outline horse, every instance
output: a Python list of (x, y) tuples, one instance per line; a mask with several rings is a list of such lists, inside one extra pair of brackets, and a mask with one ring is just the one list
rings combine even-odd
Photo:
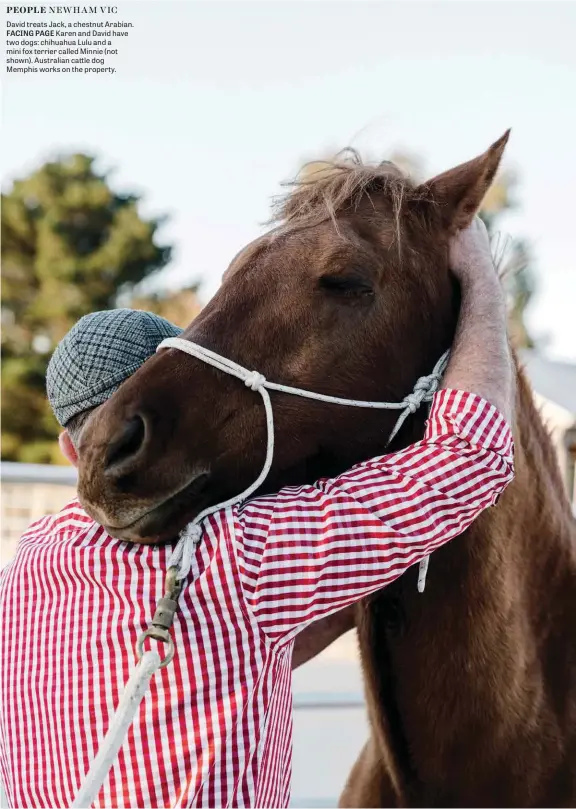
[[(576, 591), (576, 528), (552, 447), (517, 359), (514, 425), (516, 477), (495, 506), (482, 514), (467, 531), (432, 555), (425, 593), (419, 593), (414, 568), (384, 590), (355, 606), (355, 614), (371, 734), (344, 787), (340, 806), (576, 806), (576, 634), (574, 630), (574, 598)], [(220, 289), (182, 335), (283, 384), (334, 396), (399, 402), (453, 343), (461, 294), (447, 261), (450, 236), (470, 223), (495, 175), (508, 138), (508, 132), (481, 155), (422, 183), (416, 183), (389, 161), (370, 166), (349, 150), (314, 174), (299, 178), (274, 207), (273, 228), (240, 251), (224, 274)], [(79, 496), (87, 511), (113, 535), (130, 541), (161, 542), (170, 539), (203, 509), (243, 490), (258, 476), (265, 454), (266, 421), (259, 396), (230, 376), (170, 348), (150, 359), (90, 418), (80, 437)], [(396, 416), (389, 412), (359, 410), (276, 393), (273, 397), (276, 432), (274, 462), (262, 493), (339, 474), (360, 460), (406, 446), (422, 437), (427, 415), (420, 411), (408, 418), (389, 448), (385, 446)], [(330, 636), (330, 617), (320, 631)]]

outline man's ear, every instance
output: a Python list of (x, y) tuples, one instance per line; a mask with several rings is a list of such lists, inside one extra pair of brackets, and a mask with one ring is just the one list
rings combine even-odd
[(438, 204), (444, 226), (451, 234), (468, 227), (478, 210), (486, 193), (494, 178), (511, 130), (507, 130), (484, 154), (445, 172), (422, 184), (419, 188), (422, 198)]
[(59, 434), (59, 445), (62, 452), (68, 461), (76, 467), (78, 464), (78, 459), (76, 450), (69, 435), (67, 430)]

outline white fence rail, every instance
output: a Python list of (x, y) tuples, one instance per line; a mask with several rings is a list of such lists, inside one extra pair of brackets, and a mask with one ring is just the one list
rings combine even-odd
[(76, 470), (72, 467), (1, 462), (0, 467), (1, 495), (1, 529), (0, 562), (3, 566), (13, 558), (18, 540), (27, 527), (40, 517), (58, 512), (66, 503), (74, 498), (76, 493)]
[(71, 466), (64, 466), (6, 462), (0, 462), (0, 478), (3, 484), (12, 482), (17, 483), (48, 484), (64, 485), (75, 487), (77, 480), (77, 472), (75, 468)]

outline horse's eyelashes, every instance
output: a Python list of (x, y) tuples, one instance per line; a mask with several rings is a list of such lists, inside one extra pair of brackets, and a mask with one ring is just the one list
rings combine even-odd
[(319, 281), (320, 287), (324, 290), (340, 295), (349, 297), (366, 296), (372, 296), (374, 292), (373, 288), (366, 281), (363, 277), (356, 275), (344, 275), (339, 274), (335, 275), (325, 275), (320, 277)]

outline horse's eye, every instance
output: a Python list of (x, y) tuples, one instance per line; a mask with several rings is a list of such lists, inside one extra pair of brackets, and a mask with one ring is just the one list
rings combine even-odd
[(321, 288), (326, 291), (347, 297), (365, 297), (374, 295), (374, 291), (371, 285), (362, 277), (358, 275), (325, 275), (320, 277), (319, 282)]

